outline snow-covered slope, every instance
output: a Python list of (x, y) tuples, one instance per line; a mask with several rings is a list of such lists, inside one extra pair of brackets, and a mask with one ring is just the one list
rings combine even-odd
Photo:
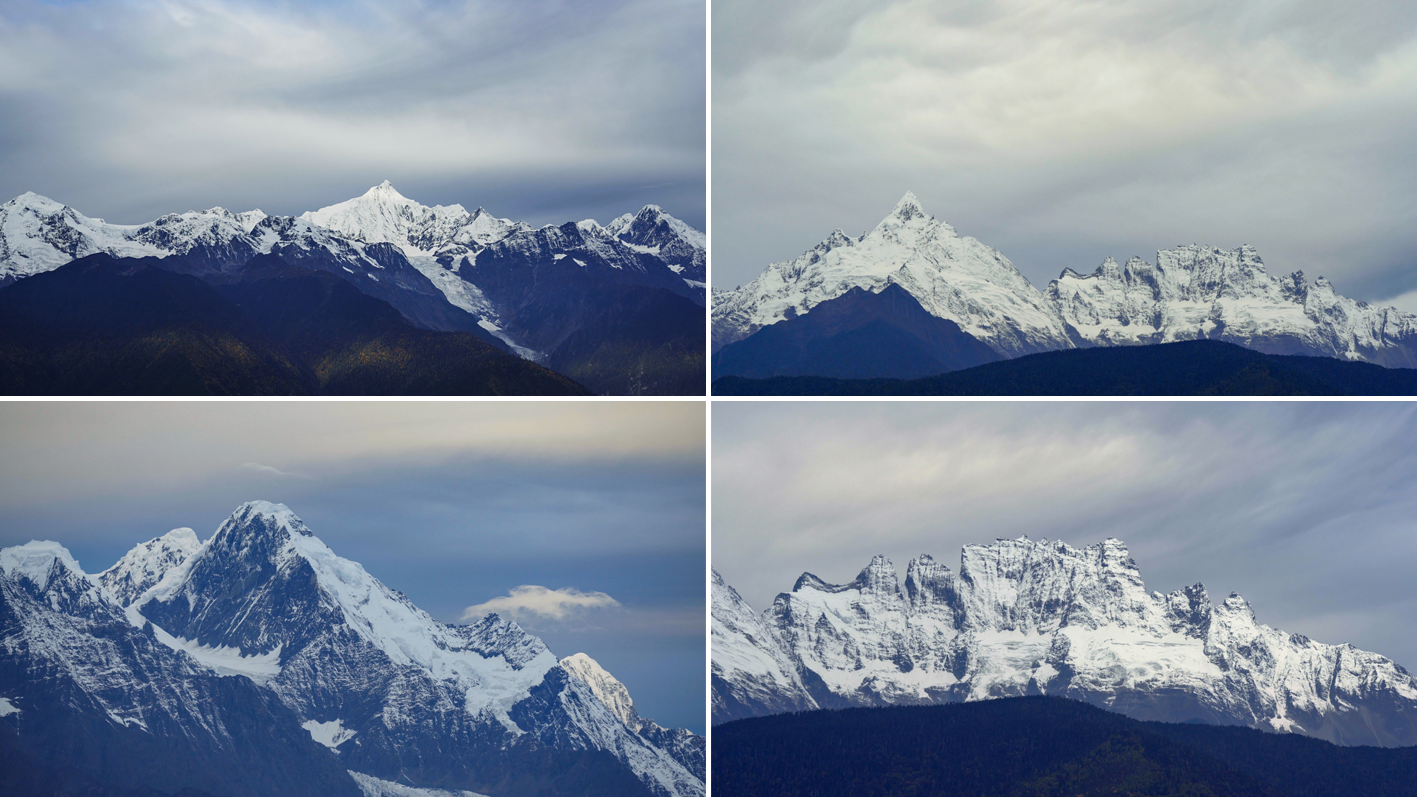
[(479, 791), (522, 770), (541, 750), (604, 751), (622, 763), (650, 794), (702, 795), (703, 783), (668, 753), (632, 731), (579, 679), (569, 675), (543, 643), (513, 622), (492, 614), (467, 627), (441, 624), (355, 564), (334, 554), (285, 506), (254, 501), (239, 508), (211, 538), (134, 603), (133, 610), (173, 637), (176, 647), (222, 655), (225, 668), (248, 675), (274, 691), (323, 742), (331, 742), (348, 768), (391, 781), (436, 783)]
[(1231, 251), (1193, 245), (1158, 251), (1155, 265), (1134, 257), (1121, 266), (1109, 258), (1087, 277), (1067, 269), (1045, 291), (1078, 344), (1129, 345), (1207, 338), (1223, 340), (1270, 353), (1324, 356), (1372, 362), (1391, 367), (1417, 367), (1417, 316), (1391, 308), (1379, 308), (1338, 295), (1323, 277), (1310, 284), (1300, 271), (1286, 277), (1270, 276), (1254, 247), (1244, 246)]
[(1228, 251), (1196, 245), (1158, 251), (1155, 266), (1135, 257), (1120, 266), (1110, 257), (1086, 277), (1068, 268), (1040, 293), (999, 252), (971, 238), (960, 238), (951, 226), (927, 215), (910, 193), (873, 232), (852, 239), (839, 230), (796, 260), (769, 265), (755, 281), (734, 291), (713, 291), (713, 346), (715, 351), (760, 329), (801, 314), (857, 286), (877, 293), (892, 282), (908, 290), (928, 313), (950, 320), (1006, 358), (1050, 349), (1159, 343), (1197, 339), (1219, 339), (1268, 353), (1325, 356), (1371, 362), (1389, 367), (1417, 367), (1417, 315), (1342, 297), (1322, 278), (1309, 283), (1299, 271), (1285, 277), (1270, 276), (1253, 246)]
[(516, 232), (530, 231), (531, 227), (525, 223), (494, 217), (481, 207), (469, 214), (461, 205), (429, 207), (403, 196), (386, 180), (359, 197), (303, 214), (298, 218), (353, 239), (369, 243), (384, 242), (396, 244), (410, 257), (425, 256), (463, 256)]
[(91, 219), (58, 202), (30, 191), (0, 205), (0, 286), (34, 274), (52, 270), (79, 257), (102, 252), (122, 257), (160, 256), (165, 253), (156, 246), (136, 240), (138, 227), (108, 224), (100, 219)]
[(122, 226), (84, 217), (69, 207), (31, 193), (0, 205), (0, 287), (99, 251), (122, 257), (172, 257), (170, 268), (206, 279), (229, 278), (258, 254), (274, 254), (293, 264), (332, 273), (370, 295), (390, 303), (418, 327), (447, 331), (469, 331), (499, 342), (526, 359), (545, 360), (553, 347), (583, 325), (576, 313), (597, 310), (594, 287), (625, 285), (664, 288), (704, 305), (704, 235), (653, 205), (619, 218), (608, 229), (591, 222), (534, 229), (526, 223), (493, 216), (482, 208), (469, 212), (459, 205), (429, 207), (405, 197), (386, 181), (358, 197), (294, 217), (274, 217), (257, 210), (237, 214), (221, 208), (168, 215), (146, 225)]
[(877, 292), (892, 282), (907, 290), (931, 314), (949, 320), (1005, 357), (1073, 346), (1057, 316), (1041, 294), (1000, 252), (972, 238), (959, 236), (952, 226), (927, 214), (913, 194), (909, 192), (874, 230), (854, 239), (839, 230), (796, 260), (772, 264), (749, 285), (713, 297), (713, 344), (715, 350), (771, 324), (808, 312), (818, 303), (840, 296), (855, 286)]
[[(1213, 607), (1201, 584), (1167, 594), (1146, 591), (1135, 562), (1117, 539), (1080, 549), (1058, 542), (1021, 539), (965, 547), (958, 576), (926, 555), (909, 562), (903, 591), (891, 562), (878, 556), (849, 584), (833, 585), (806, 573), (760, 617), (779, 642), (776, 652), (715, 632), (713, 652), (715, 675), (749, 696), (769, 681), (739, 675), (719, 662), (779, 653), (800, 669), (813, 699), (821, 706), (953, 702), (1042, 693), (1079, 699), (1141, 719), (1235, 724), (1314, 736), (1338, 743), (1395, 746), (1417, 744), (1417, 679), (1389, 659), (1345, 645), (1327, 645), (1261, 625), (1238, 594)], [(742, 703), (760, 714), (785, 710), (772, 702), (797, 694), (791, 686)], [(715, 591), (715, 618), (731, 597)]]
[(647, 205), (635, 214), (625, 214), (615, 219), (604, 227), (608, 233), (636, 250), (658, 256), (685, 279), (702, 284), (706, 281), (706, 238), (704, 234), (669, 214), (657, 205)]
[(109, 590), (122, 606), (127, 606), (156, 584), (167, 571), (181, 564), (201, 547), (200, 541), (192, 529), (183, 527), (173, 530), (162, 536), (136, 546), (110, 568), (97, 576), (100, 583)]
[(802, 682), (796, 663), (783, 647), (773, 626), (769, 625), (744, 602), (737, 592), (714, 569), (712, 573), (711, 684), (711, 702), (714, 723), (760, 714), (814, 709), (819, 707)]
[(593, 659), (584, 653), (578, 653), (560, 660), (561, 666), (587, 686), (602, 703), (632, 731), (643, 737), (651, 745), (665, 750), (701, 781), (706, 777), (705, 761), (706, 747), (705, 739), (685, 729), (669, 729), (640, 716), (626, 687)]
[[(289, 711), (270, 693), (245, 680), (221, 678), (188, 656), (162, 644), (149, 626), (135, 625), (97, 577), (86, 574), (66, 549), (54, 542), (35, 542), (0, 550), (0, 693), (16, 710), (13, 738), (6, 739), (7, 767), (39, 766), (80, 780), (68, 790), (54, 783), (55, 793), (88, 793), (98, 783), (114, 789), (102, 793), (173, 792), (183, 788), (234, 795), (357, 795), (357, 790), (329, 752), (312, 742)], [(6, 772), (6, 777), (20, 778), (22, 772)]]

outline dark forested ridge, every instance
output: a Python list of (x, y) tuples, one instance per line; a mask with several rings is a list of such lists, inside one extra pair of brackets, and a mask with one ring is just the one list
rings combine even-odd
[(1045, 697), (1022, 697), (949, 705), (827, 710), (738, 720), (714, 727), (712, 780), (717, 797), (924, 797), (929, 794), (980, 797), (1074, 797), (1078, 795), (1130, 795), (1156, 797), (1333, 797), (1340, 795), (1407, 797), (1417, 793), (1417, 748), (1341, 747), (1306, 737), (1271, 734), (1247, 728), (1139, 722), (1077, 701)]
[(751, 378), (810, 375), (846, 379), (881, 378), (910, 379), (964, 369), (1001, 359), (990, 347), (961, 330), (955, 322), (931, 315), (904, 288), (891, 284), (877, 294), (858, 287), (814, 307), (811, 312), (764, 327), (748, 337), (725, 346), (713, 356), (713, 376), (739, 376)]
[(1081, 349), (1046, 352), (918, 379), (835, 379), (805, 376), (750, 379), (729, 376), (714, 380), (714, 395), (1070, 395), (1417, 395), (1417, 369), (1388, 369), (1376, 365), (1324, 357), (1267, 354), (1220, 341), (1200, 340), (1151, 345)]
[(556, 395), (588, 392), (573, 380), (499, 349), (473, 333), (418, 329), (386, 302), (360, 292), (335, 276), (289, 264), (272, 255), (257, 256), (241, 273), (203, 278), (175, 271), (182, 265), (173, 258), (118, 259), (98, 253), (0, 290), (0, 393), (15, 395), (287, 395), (310, 394), (427, 395)]

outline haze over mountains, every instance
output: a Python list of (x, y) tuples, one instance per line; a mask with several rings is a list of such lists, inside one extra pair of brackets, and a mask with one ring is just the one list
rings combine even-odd
[(583, 653), (559, 661), (540, 640), (494, 613), (468, 626), (440, 624), (354, 563), (336, 556), (285, 506), (257, 501), (243, 505), (205, 542), (185, 528), (135, 547), (108, 571), (88, 576), (58, 543), (34, 542), (0, 551), (0, 610), (7, 616), (0, 652), (0, 736), (8, 772), (45, 786), (37, 794), (78, 788), (116, 795), (145, 787), (164, 795), (189, 788), (203, 794), (423, 794), (425, 788), (466, 790), (489, 795), (570, 794), (703, 795), (703, 738), (641, 718), (623, 686)]
[(167, 215), (145, 225), (112, 225), (30, 192), (0, 205), (0, 286), (51, 272), (77, 259), (102, 253), (117, 258), (158, 258), (160, 268), (222, 286), (242, 279), (248, 263), (267, 255), (296, 268), (328, 273), (394, 308), (410, 324), (419, 329), (473, 334), (499, 349), (539, 363), (603, 393), (696, 393), (688, 384), (694, 360), (702, 356), (702, 319), (706, 260), (703, 235), (653, 204), (603, 226), (591, 220), (535, 229), (524, 223), (495, 217), (482, 208), (469, 212), (459, 205), (428, 207), (402, 196), (386, 181), (359, 197), (295, 217), (271, 217), (258, 210), (236, 213), (220, 208)]
[[(842, 336), (855, 336), (855, 349), (886, 350), (892, 337), (924, 352), (899, 368), (879, 367), (864, 376), (907, 378), (920, 376), (920, 362), (942, 361), (949, 371), (978, 365), (978, 354), (955, 355), (963, 349), (956, 334), (947, 346), (920, 333), (903, 308), (883, 320), (879, 309), (851, 316), (838, 309), (830, 331), (806, 329), (805, 318), (820, 307), (832, 307), (855, 288), (876, 294), (897, 285), (928, 314), (950, 322), (1003, 359), (1046, 351), (1210, 339), (1228, 342), (1266, 353), (1320, 356), (1406, 368), (1417, 366), (1417, 315), (1343, 298), (1323, 277), (1310, 282), (1300, 271), (1284, 277), (1270, 275), (1255, 249), (1245, 246), (1229, 251), (1195, 245), (1157, 252), (1155, 265), (1135, 257), (1120, 266), (1110, 258), (1088, 276), (1068, 269), (1040, 292), (999, 252), (927, 214), (910, 192), (876, 228), (855, 239), (838, 230), (796, 260), (771, 264), (754, 281), (732, 291), (714, 291), (712, 316), (715, 375), (849, 376), (820, 366), (804, 367), (803, 347), (820, 349), (808, 361), (832, 360), (821, 353), (843, 348)], [(776, 337), (794, 337), (795, 345), (771, 357), (774, 347), (758, 343), (750, 358), (743, 352), (761, 331), (780, 324)]]
[(806, 572), (763, 613), (754, 612), (716, 572), (713, 585), (712, 678), (713, 721), (819, 708), (965, 702), (1037, 694), (1068, 697), (1143, 720), (1246, 726), (1272, 732), (1302, 734), (1344, 745), (1408, 746), (1417, 744), (1417, 678), (1388, 658), (1345, 645), (1325, 644), (1259, 624), (1245, 599), (1234, 593), (1216, 606), (1200, 584), (1166, 593), (1147, 592), (1135, 562), (1117, 539), (1078, 550), (1063, 543), (1020, 539), (964, 547), (958, 574), (925, 554), (910, 561), (902, 590), (892, 563), (879, 555), (849, 584), (832, 584)]

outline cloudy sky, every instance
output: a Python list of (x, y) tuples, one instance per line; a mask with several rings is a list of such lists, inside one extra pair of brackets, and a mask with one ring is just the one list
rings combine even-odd
[(1155, 0), (810, 0), (718, 0), (713, 4), (714, 282), (722, 288), (748, 282), (770, 262), (795, 258), (838, 226), (855, 236), (876, 226), (908, 188), (918, 195), (927, 211), (1003, 252), (1040, 289), (1068, 266), (1089, 274), (1106, 256), (1154, 258), (1155, 250), (1193, 242), (1231, 249), (1246, 243), (1256, 246), (1272, 272), (1327, 276), (1341, 294), (1368, 301), (1393, 300), (1417, 310), (1417, 5), (1391, 0), (1336, 4), (1322, 0)]
[(715, 402), (713, 415), (712, 564), (760, 612), (805, 570), (833, 583), (849, 583), (876, 553), (892, 559), (902, 580), (908, 559), (926, 552), (958, 573), (960, 547), (1005, 538), (1055, 539), (1081, 548), (1114, 536), (1127, 544), (1149, 589), (1166, 592), (1201, 581), (1217, 604), (1233, 591), (1250, 601), (1260, 622), (1329, 643), (1347, 642), (1417, 668), (1417, 597), (1410, 587), (1417, 568), (1417, 408), (1408, 403), (1214, 403)]
[(405, 195), (429, 205), (459, 203), (538, 224), (593, 218), (603, 221), (653, 202), (702, 229), (705, 209), (705, 14), (703, 0), (362, 0), (297, 3), (274, 0), (0, 0), (0, 198), (32, 190), (114, 223), (142, 223), (164, 213), (216, 206), (291, 215), (351, 198), (387, 178)]
[(206, 540), (241, 502), (259, 499), (285, 503), (337, 554), (353, 560), (443, 622), (460, 622), (471, 606), (509, 614), (542, 638), (559, 657), (584, 651), (626, 684), (641, 713), (669, 726), (704, 730), (705, 404), (692, 402), (371, 402), (7, 403), (0, 404), (0, 439), (7, 441), (0, 465), (0, 547), (42, 538), (62, 542), (89, 573), (103, 571), (134, 545), (184, 525)]

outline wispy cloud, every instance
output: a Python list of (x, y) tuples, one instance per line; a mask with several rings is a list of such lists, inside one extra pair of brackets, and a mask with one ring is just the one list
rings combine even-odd
[(554, 590), (535, 585), (521, 585), (510, 590), (509, 594), (467, 608), (462, 615), (463, 621), (481, 618), (490, 612), (506, 613), (517, 619), (530, 617), (560, 621), (587, 610), (615, 608), (622, 605), (609, 595), (599, 591), (583, 592), (571, 587)]
[(1090, 272), (1106, 255), (1151, 257), (1157, 249), (1183, 243), (1257, 246), (1272, 270), (1328, 276), (1345, 295), (1377, 302), (1417, 288), (1409, 254), (1414, 246), (1414, 137), (1406, 135), (1417, 99), (1417, 5), (1380, 0), (1334, 14), (1326, 4), (1310, 2), (1251, 4), (1162, 0), (1142, 4), (1075, 0), (865, 1), (725, 0), (714, 4), (715, 279), (723, 288), (752, 279), (770, 261), (796, 257), (839, 225), (854, 235), (873, 227), (907, 188), (961, 231), (1000, 249), (1038, 286), (1067, 267)]
[(316, 478), (311, 475), (306, 473), (295, 471), (285, 471), (275, 467), (259, 463), (251, 462), (241, 464), (240, 469), (257, 472), (283, 478), (293, 478), (297, 479), (310, 480)]
[[(219, 205), (289, 214), (345, 199), (385, 178), (425, 203), (469, 202), (541, 223), (581, 218), (576, 212), (614, 216), (649, 201), (687, 206), (675, 214), (702, 214), (704, 162), (704, 20), (702, 0), (599, 0), (568, 4), (551, 0), (444, 2), (417, 0), (328, 5), (212, 0), (166, 0), (156, 3), (93, 0), (76, 13), (69, 5), (17, 0), (0, 13), (0, 196), (34, 190), (111, 221), (144, 222), (158, 214)], [(679, 188), (643, 192), (634, 186), (665, 181)], [(105, 136), (92, 135), (84, 120), (102, 118)]]

